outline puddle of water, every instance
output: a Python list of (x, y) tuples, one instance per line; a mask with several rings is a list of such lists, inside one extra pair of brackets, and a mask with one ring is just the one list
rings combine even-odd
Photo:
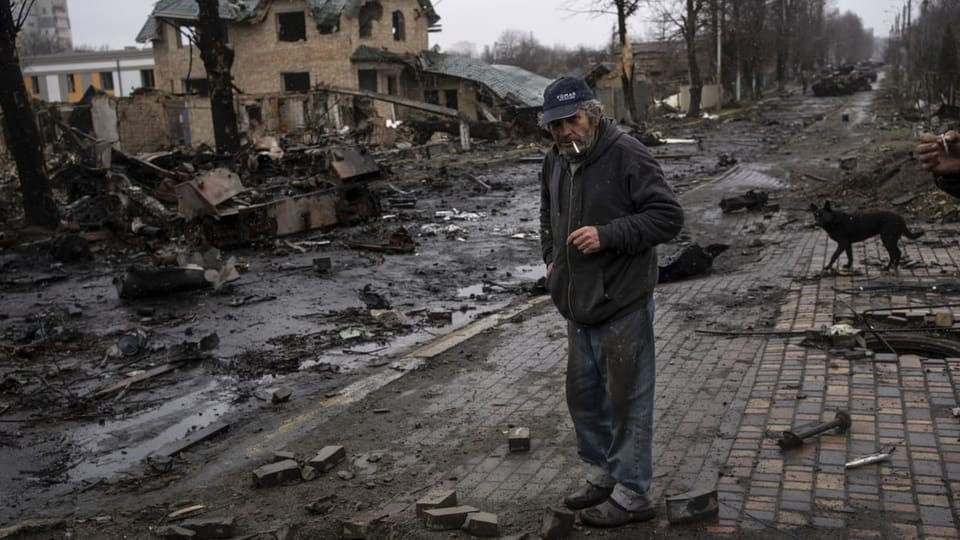
[(73, 432), (71, 437), (80, 450), (91, 457), (73, 467), (68, 473), (72, 482), (107, 477), (140, 463), (150, 454), (167, 444), (181, 439), (191, 431), (208, 426), (230, 411), (234, 395), (223, 390), (227, 385), (222, 380), (210, 379), (201, 386), (181, 397), (164, 401), (157, 407), (128, 418), (80, 427)]

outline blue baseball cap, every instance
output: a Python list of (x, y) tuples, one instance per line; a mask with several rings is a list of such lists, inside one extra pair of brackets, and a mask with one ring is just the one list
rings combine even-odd
[(589, 100), (595, 99), (595, 95), (584, 79), (577, 77), (560, 77), (547, 86), (544, 92), (543, 112), (541, 120), (543, 127), (553, 121), (573, 116), (578, 111), (582, 103)]

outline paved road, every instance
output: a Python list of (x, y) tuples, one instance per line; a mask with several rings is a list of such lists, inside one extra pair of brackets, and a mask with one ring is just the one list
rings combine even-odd
[[(732, 270), (657, 288), (658, 363), (654, 495), (662, 510), (654, 521), (611, 532), (577, 528), (572, 538), (668, 538), (728, 535), (735, 537), (956, 538), (960, 482), (960, 424), (949, 411), (957, 402), (957, 361), (942, 354), (901, 354), (897, 362), (875, 361), (801, 345), (801, 338), (774, 334), (819, 329), (854, 310), (949, 303), (938, 291), (904, 289), (940, 281), (958, 271), (951, 250), (957, 225), (926, 226), (928, 243), (903, 241), (904, 257), (916, 264), (893, 278), (862, 262), (887, 257), (877, 241), (858, 244), (855, 253), (862, 275), (820, 276), (819, 271), (833, 248), (823, 233), (806, 225), (810, 218), (798, 209), (723, 216), (715, 208), (720, 196), (753, 187), (776, 191), (791, 184), (776, 149), (759, 151), (736, 168), (686, 190), (682, 198), (691, 220), (702, 220), (700, 230), (729, 240), (739, 264)], [(243, 531), (269, 530), (296, 522), (302, 538), (336, 538), (342, 518), (382, 511), (399, 538), (450, 538), (451, 532), (426, 532), (414, 515), (411, 504), (431, 488), (455, 489), (461, 502), (498, 514), (503, 535), (537, 531), (546, 507), (554, 505), (583, 478), (563, 395), (566, 348), (563, 322), (548, 302), (539, 301), (464, 340), (409, 360), (413, 372), (340, 403), (343, 412), (317, 425), (307, 422), (297, 440), (284, 441), (284, 448), (306, 455), (326, 444), (344, 444), (351, 456), (346, 466), (355, 476), (345, 480), (332, 474), (313, 482), (267, 491), (252, 491), (246, 477), (216, 479), (207, 474), (209, 485), (181, 493), (169, 490), (141, 512), (116, 516), (114, 524), (80, 526), (103, 537), (119, 530), (144, 530), (178, 502), (203, 501), (213, 513), (236, 515)], [(720, 515), (712, 521), (684, 526), (667, 524), (661, 498), (702, 484), (719, 488)], [(823, 436), (795, 450), (781, 451), (769, 433), (833, 418), (837, 408), (851, 412), (853, 424), (849, 434)], [(821, 120), (806, 132), (837, 132), (837, 151), (855, 144), (865, 135), (855, 126), (834, 129), (838, 111), (870, 106), (868, 97), (818, 103)], [(844, 462), (889, 444), (897, 446), (892, 461), (845, 472)], [(532, 451), (510, 454), (504, 433), (511, 426), (531, 427)], [(334, 494), (334, 507), (322, 517), (305, 515), (303, 503)], [(812, 102), (808, 97), (780, 101), (781, 113), (797, 112)], [(268, 428), (267, 434), (284, 432), (303, 415)], [(901, 311), (927, 315), (954, 308), (918, 308)], [(96, 494), (80, 505), (94, 513)], [(335, 400), (316, 404), (318, 409), (337, 404)], [(722, 127), (711, 136), (724, 137)]]

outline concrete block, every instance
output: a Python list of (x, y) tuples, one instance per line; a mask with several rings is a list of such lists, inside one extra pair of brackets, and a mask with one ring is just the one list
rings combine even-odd
[(499, 532), (498, 517), (494, 514), (486, 512), (475, 512), (468, 515), (462, 527), (464, 531), (471, 535), (481, 537), (499, 537)]
[(273, 462), (278, 462), (290, 460), (296, 460), (295, 453), (290, 451), (275, 451), (273, 454)]
[(576, 514), (566, 510), (558, 508), (548, 508), (544, 513), (540, 536), (545, 540), (554, 540), (569, 537), (572, 533), (574, 525)]
[(428, 320), (434, 323), (441, 324), (452, 324), (452, 312), (448, 311), (432, 311), (427, 314)]
[(523, 427), (516, 427), (510, 429), (508, 433), (508, 444), (510, 452), (525, 452), (530, 450), (530, 432), (529, 428)]
[(416, 502), (416, 515), (422, 519), (424, 511), (437, 508), (447, 508), (457, 506), (457, 493), (453, 490), (435, 490), (428, 493)]
[(313, 270), (318, 273), (323, 274), (328, 273), (332, 268), (332, 259), (329, 257), (319, 257), (313, 259)]
[(428, 509), (423, 512), (423, 518), (424, 526), (431, 530), (448, 530), (461, 529), (469, 513), (478, 512), (478, 509), (470, 506), (457, 506), (453, 507)]
[(273, 389), (270, 395), (272, 403), (282, 403), (287, 401), (291, 398), (292, 394), (292, 390), (288, 388), (280, 387), (282, 388)]
[(293, 460), (287, 460), (265, 465), (253, 471), (253, 480), (255, 487), (270, 487), (280, 485), (292, 481), (300, 481), (301, 475), (299, 464)]
[(236, 533), (235, 517), (212, 517), (210, 518), (193, 518), (181, 522), (180, 526), (193, 531), (198, 539), (213, 539), (232, 538)]
[(388, 513), (381, 511), (375, 511), (356, 515), (341, 522), (342, 526), (342, 538), (353, 540), (370, 540), (389, 537), (387, 530), (390, 526), (383, 521), (388, 517)]
[(190, 540), (196, 538), (196, 533), (189, 529), (175, 525), (160, 526), (153, 532), (157, 537), (170, 540)]
[(940, 328), (951, 328), (954, 323), (954, 315), (950, 312), (939, 312), (935, 314), (935, 325)]
[(316, 469), (321, 473), (326, 473), (332, 469), (346, 458), (345, 450), (343, 446), (328, 446), (321, 449), (315, 457), (309, 460), (308, 464)]
[(716, 489), (705, 489), (701, 488), (666, 498), (668, 521), (675, 524), (695, 521), (715, 516), (719, 512), (718, 494)]

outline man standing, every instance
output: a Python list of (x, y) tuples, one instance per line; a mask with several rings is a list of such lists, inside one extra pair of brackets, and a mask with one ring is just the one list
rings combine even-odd
[(541, 126), (549, 131), (555, 142), (543, 161), (541, 184), (541, 242), (549, 292), (568, 325), (567, 403), (575, 426), (578, 454), (593, 470), (583, 487), (563, 499), (568, 507), (581, 510), (581, 521), (589, 526), (614, 527), (654, 517), (654, 507), (648, 495), (652, 478), (652, 452), (655, 375), (653, 290), (658, 278), (656, 245), (668, 241), (681, 231), (684, 215), (657, 162), (642, 144), (603, 116), (603, 107), (583, 79), (563, 76), (545, 88)]

